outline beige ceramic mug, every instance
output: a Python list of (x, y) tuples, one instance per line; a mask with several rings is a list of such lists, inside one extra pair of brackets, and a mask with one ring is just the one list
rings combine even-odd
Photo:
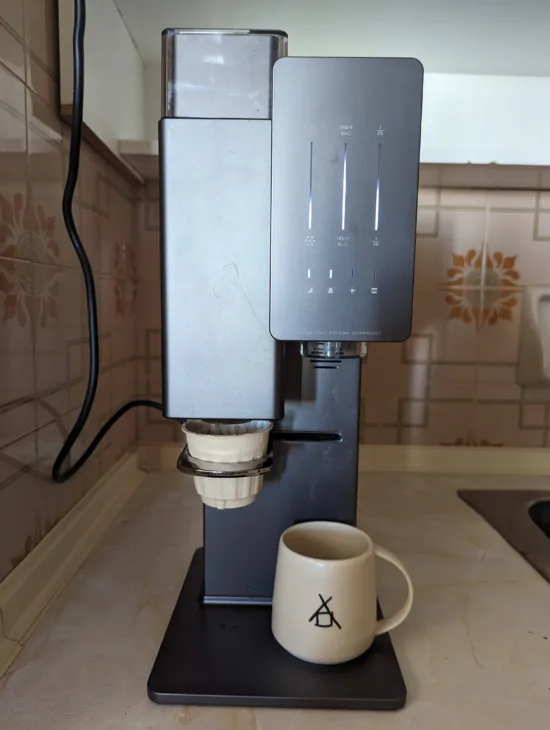
[[(323, 664), (334, 664), (348, 661), (364, 653), (371, 645), (375, 637), (400, 625), (409, 614), (413, 601), (413, 585), (407, 570), (399, 559), (389, 551), (377, 545), (361, 530), (345, 524), (333, 522), (308, 522), (289, 527), (280, 537), (272, 610), (272, 631), (279, 644), (289, 652), (302, 660)], [(375, 571), (375, 555), (388, 561), (398, 568), (406, 580), (408, 592), (404, 605), (394, 616), (377, 621), (377, 600)]]

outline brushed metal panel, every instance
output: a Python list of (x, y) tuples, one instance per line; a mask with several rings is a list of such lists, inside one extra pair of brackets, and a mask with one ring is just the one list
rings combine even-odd
[(408, 338), (411, 326), (423, 71), (421, 64), (413, 59), (354, 58), (283, 58), (274, 66), (272, 203), (271, 304), (270, 326), (273, 336), (280, 340), (398, 341)]
[(271, 152), (271, 122), (256, 120), (207, 120), (163, 119), (160, 125), (161, 161), (161, 205), (164, 407), (166, 416), (176, 418), (276, 419), (283, 414), (279, 390), (279, 353), (277, 344), (269, 332), (269, 275)]

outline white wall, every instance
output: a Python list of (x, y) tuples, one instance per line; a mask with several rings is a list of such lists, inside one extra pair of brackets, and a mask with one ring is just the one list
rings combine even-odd
[[(118, 139), (142, 139), (144, 134), (144, 97), (143, 62), (128, 32), (113, 0), (88, 0), (87, 5), (87, 22), (85, 40), (85, 84), (84, 121), (109, 148), (118, 155)], [(72, 105), (73, 69), (72, 37), (73, 25), (73, 0), (59, 0), (60, 70), (60, 93), (62, 105)]]
[[(547, 120), (549, 111), (548, 102), (550, 98), (550, 78), (475, 75), (425, 74), (424, 86), (421, 155), (421, 163), (528, 165), (550, 165), (550, 139)], [(156, 140), (158, 135), (157, 127), (161, 112), (161, 68), (157, 64), (146, 67), (146, 132), (149, 140)], [(534, 114), (534, 102), (537, 106)]]
[(288, 31), (290, 55), (381, 55), (412, 56), (420, 59), (428, 72), (452, 73), (511, 74), (530, 76), (550, 74), (550, 0), (409, 0), (115, 0), (146, 64), (160, 62), (161, 31), (166, 27), (204, 27), (279, 28)]
[(158, 124), (161, 114), (161, 93), (162, 85), (160, 64), (152, 64), (145, 67), (144, 80), (145, 105), (144, 122), (146, 139), (155, 141), (158, 137)]

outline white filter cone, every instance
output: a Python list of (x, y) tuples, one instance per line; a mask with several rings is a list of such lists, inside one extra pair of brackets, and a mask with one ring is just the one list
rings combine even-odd
[[(181, 428), (186, 436), (190, 456), (202, 462), (209, 462), (219, 468), (226, 463), (227, 471), (231, 472), (231, 467), (239, 463), (260, 462), (267, 452), (269, 435), (272, 425), (269, 421), (259, 420), (236, 424), (211, 423), (199, 420), (187, 421)], [(247, 477), (228, 477), (218, 478), (194, 476), (195, 487), (202, 500), (206, 505), (220, 509), (242, 507), (254, 501), (263, 484), (263, 475)]]

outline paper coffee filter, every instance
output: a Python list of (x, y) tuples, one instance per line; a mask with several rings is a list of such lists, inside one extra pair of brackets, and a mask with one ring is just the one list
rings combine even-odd
[(186, 436), (190, 455), (200, 460), (218, 463), (223, 462), (248, 462), (263, 457), (267, 451), (269, 435), (272, 425), (270, 421), (264, 420), (254, 420), (241, 423), (229, 423), (211, 422), (200, 420), (189, 420), (182, 426), (182, 430)]
[[(200, 461), (201, 468), (231, 472), (239, 470), (238, 464), (246, 463), (248, 468), (252, 468), (261, 462), (267, 451), (271, 422), (266, 420), (255, 420), (238, 423), (224, 423), (199, 420), (189, 420), (181, 428), (186, 436), (190, 459)], [(222, 509), (243, 507), (254, 501), (263, 484), (263, 475), (224, 477), (220, 478), (199, 476), (193, 477), (196, 490), (205, 504), (211, 507)]]

